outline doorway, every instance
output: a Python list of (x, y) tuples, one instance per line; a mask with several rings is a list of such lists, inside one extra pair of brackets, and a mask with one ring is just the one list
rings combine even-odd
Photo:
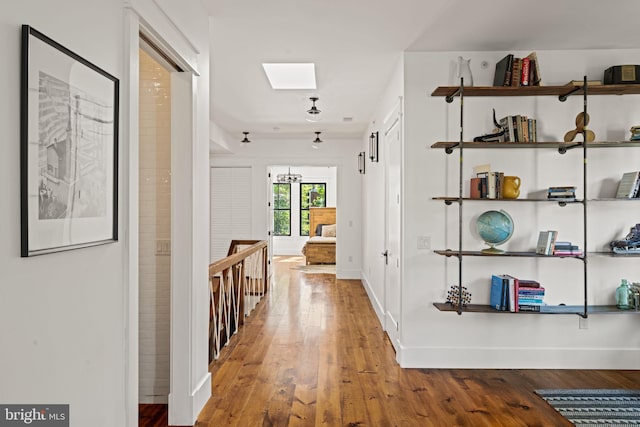
[(402, 138), (401, 103), (400, 100), (384, 122), (385, 168), (385, 197), (386, 201), (385, 224), (385, 236), (386, 260), (384, 282), (385, 329), (397, 353), (400, 351), (400, 333), (402, 284), (401, 271), (401, 210), (402, 202), (401, 197), (402, 191), (401, 180)]

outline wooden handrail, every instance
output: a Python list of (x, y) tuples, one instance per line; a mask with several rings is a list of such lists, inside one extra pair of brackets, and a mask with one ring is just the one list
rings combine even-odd
[[(244, 317), (249, 315), (252, 309), (257, 305), (268, 290), (268, 241), (250, 240), (232, 240), (228, 256), (211, 264), (209, 268), (210, 314), (209, 330), (210, 340), (210, 363), (219, 357), (221, 348), (226, 345), (244, 322)], [(238, 247), (251, 245), (239, 251)]]
[(253, 244), (249, 247), (217, 261), (209, 266), (209, 275), (212, 276), (234, 265), (261, 249), (267, 247), (267, 241), (259, 241), (253, 240), (249, 241), (236, 240), (232, 241), (232, 247), (234, 242), (242, 242), (235, 245)]

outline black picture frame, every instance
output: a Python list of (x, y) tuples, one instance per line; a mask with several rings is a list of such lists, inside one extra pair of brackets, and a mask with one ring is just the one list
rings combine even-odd
[(20, 132), (21, 136), (20, 164), (21, 206), (21, 256), (26, 257), (116, 242), (118, 238), (118, 174), (119, 80), (110, 74), (28, 25), (22, 25)]
[(358, 154), (358, 169), (360, 174), (365, 174), (365, 163), (366, 165), (365, 156), (365, 152), (363, 151)]
[(373, 162), (377, 162), (379, 161), (378, 150), (378, 144), (379, 134), (376, 130), (376, 132), (372, 132), (369, 138), (369, 157), (372, 163)]

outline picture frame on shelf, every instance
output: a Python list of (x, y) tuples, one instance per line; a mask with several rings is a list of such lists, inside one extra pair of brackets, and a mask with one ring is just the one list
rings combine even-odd
[(360, 174), (365, 174), (365, 152), (363, 151), (358, 154), (358, 169)]
[(377, 132), (372, 132), (369, 138), (369, 157), (372, 163), (373, 162), (377, 162), (379, 161), (378, 150), (379, 136), (379, 132), (375, 131)]
[(26, 257), (116, 242), (118, 238), (118, 154), (119, 80), (110, 74), (28, 25), (22, 25), (22, 32), (20, 125), (21, 129), (20, 179), (21, 195), (21, 256)]

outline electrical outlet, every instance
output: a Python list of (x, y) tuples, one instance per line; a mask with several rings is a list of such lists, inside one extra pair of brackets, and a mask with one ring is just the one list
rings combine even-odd
[(417, 241), (417, 249), (425, 249), (427, 250), (431, 248), (431, 241), (430, 236), (418, 236)]

